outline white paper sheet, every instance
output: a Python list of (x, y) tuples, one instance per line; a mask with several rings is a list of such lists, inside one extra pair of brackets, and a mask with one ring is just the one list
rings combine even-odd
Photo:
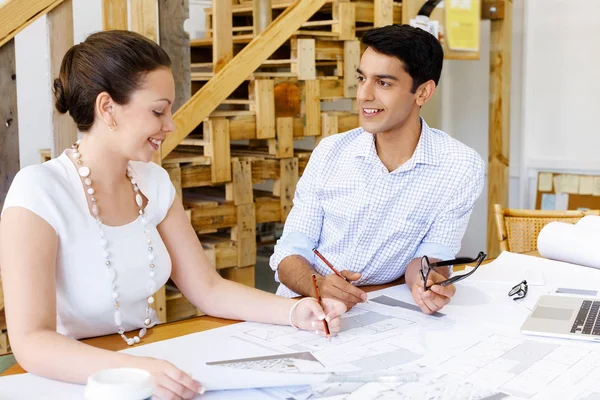
[(508, 284), (513, 286), (526, 279), (530, 286), (543, 286), (545, 282), (543, 267), (536, 259), (536, 257), (524, 257), (518, 254), (507, 252), (503, 252), (497, 259), (487, 264), (480, 266), (476, 272), (464, 281), (469, 282), (504, 284)]
[[(443, 317), (432, 317), (401, 307), (392, 307), (372, 302), (356, 306), (344, 318), (344, 331), (330, 342), (309, 332), (298, 331), (289, 327), (250, 323), (239, 324), (128, 349), (126, 353), (166, 359), (194, 376), (209, 388), (236, 387), (249, 384), (263, 386), (284, 383), (279, 375), (259, 364), (234, 368), (207, 367), (204, 362), (310, 351), (325, 369), (336, 371), (415, 371), (420, 374), (417, 382), (404, 385), (383, 385), (376, 383), (334, 384), (209, 392), (197, 399), (284, 399), (305, 400), (310, 396), (322, 399), (351, 400), (360, 394), (360, 400), (385, 398), (422, 399), (425, 392), (430, 399), (482, 399), (495, 393), (507, 393), (512, 396), (491, 398), (578, 399), (598, 395), (596, 387), (599, 355), (593, 343), (521, 336), (518, 329), (529, 311), (506, 296), (506, 283), (485, 283), (472, 280), (488, 265), (457, 285), (457, 294), (445, 308)], [(497, 259), (495, 267), (543, 269), (546, 286), (532, 286), (526, 299), (536, 300), (536, 289), (545, 290), (552, 287), (600, 288), (600, 271), (554, 261), (507, 253)], [(48, 380), (27, 374), (13, 377), (0, 378), (0, 399), (82, 399), (83, 387)], [(375, 292), (371, 296), (384, 295), (414, 304), (408, 287), (402, 285)], [(570, 391), (548, 383), (548, 377), (557, 377)], [(568, 393), (569, 397), (553, 396), (560, 391)], [(541, 353), (549, 355), (552, 359), (540, 358)]]

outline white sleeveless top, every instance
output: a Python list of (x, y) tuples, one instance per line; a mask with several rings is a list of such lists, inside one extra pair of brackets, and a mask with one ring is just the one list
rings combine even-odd
[[(94, 217), (90, 214), (83, 186), (75, 166), (65, 153), (57, 158), (40, 165), (32, 165), (23, 169), (16, 175), (5, 200), (3, 211), (11, 207), (23, 207), (35, 213), (49, 223), (58, 234), (58, 252), (56, 262), (56, 280), (57, 332), (76, 339), (116, 333), (118, 328), (114, 321), (114, 310), (111, 286), (106, 275), (97, 223)], [(148, 247), (140, 217), (134, 221), (119, 227), (103, 226), (113, 267), (117, 272), (116, 282), (123, 325), (127, 331), (143, 327), (148, 294), (149, 274)], [(131, 169), (141, 191), (149, 199), (145, 211), (155, 258), (155, 280), (157, 287), (163, 286), (171, 274), (171, 259), (156, 227), (164, 219), (174, 200), (175, 190), (166, 171), (155, 163), (130, 162)], [(30, 243), (31, 250), (35, 251), (36, 243)]]

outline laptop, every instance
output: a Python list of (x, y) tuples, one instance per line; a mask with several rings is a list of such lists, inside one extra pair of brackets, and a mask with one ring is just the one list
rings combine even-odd
[(600, 320), (599, 316), (600, 306), (600, 298), (589, 297), (542, 295), (538, 301), (533, 311), (521, 327), (521, 332), (525, 334), (552, 337), (566, 338), (593, 341), (600, 341)]

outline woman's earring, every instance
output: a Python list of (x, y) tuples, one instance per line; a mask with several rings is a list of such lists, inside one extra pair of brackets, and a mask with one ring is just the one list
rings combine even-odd
[(116, 121), (114, 119), (112, 125), (109, 125), (109, 128), (112, 132), (117, 126)]

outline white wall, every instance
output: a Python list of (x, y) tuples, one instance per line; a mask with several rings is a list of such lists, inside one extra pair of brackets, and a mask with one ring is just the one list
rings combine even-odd
[(600, 136), (597, 131), (597, 116), (600, 108), (600, 24), (597, 19), (600, 14), (600, 2), (595, 0), (528, 0), (525, 18), (527, 32), (525, 44), (524, 105), (523, 131), (528, 133), (523, 137), (523, 165), (521, 169), (521, 204), (532, 207), (535, 200), (536, 178), (538, 170), (550, 171), (600, 174), (600, 158), (597, 153), (600, 146)]

